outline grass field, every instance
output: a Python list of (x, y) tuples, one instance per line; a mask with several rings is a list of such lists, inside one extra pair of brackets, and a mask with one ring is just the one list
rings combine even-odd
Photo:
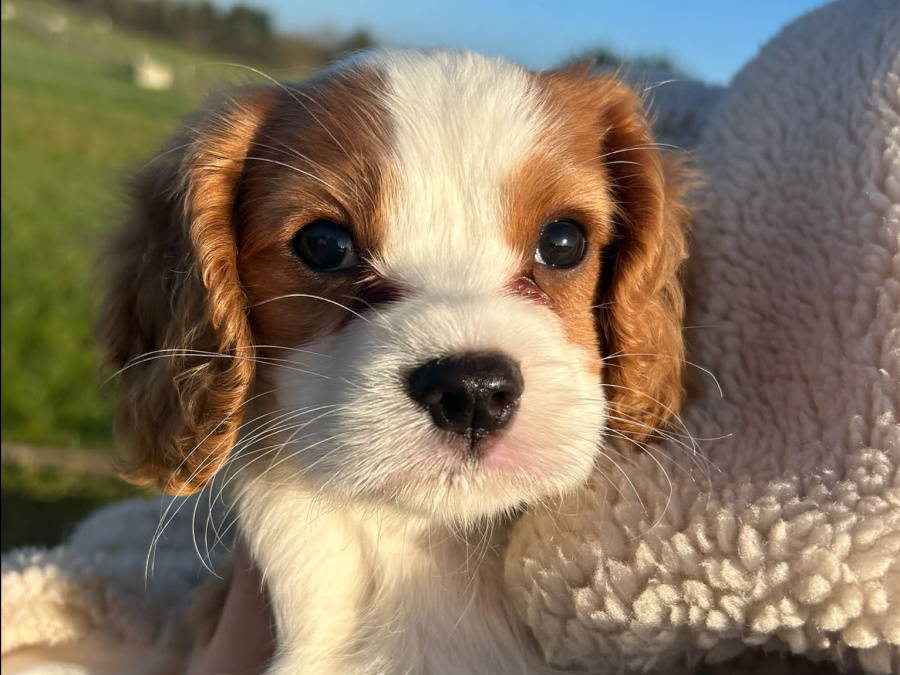
[[(2, 25), (2, 199), (2, 439), (68, 447), (109, 448), (111, 395), (100, 388), (94, 370), (95, 356), (91, 335), (91, 318), (98, 299), (93, 267), (105, 233), (116, 217), (120, 179), (126, 170), (149, 158), (214, 82), (250, 79), (246, 70), (210, 63), (224, 60), (208, 54), (193, 54), (156, 41), (117, 32), (98, 32), (90, 20), (69, 17), (64, 35), (42, 30), (42, 20), (53, 8), (29, 4), (32, 13)], [(130, 62), (142, 52), (173, 66), (177, 85), (169, 91), (142, 91), (131, 82)]]
[[(101, 29), (88, 18), (68, 14), (64, 31), (50, 30), (47, 16), (59, 16), (57, 7), (29, 2), (16, 4), (21, 9), (15, 21), (4, 21), (0, 27), (0, 86), (3, 106), (0, 111), (2, 255), (2, 439), (7, 441), (104, 450), (111, 448), (112, 390), (99, 386), (90, 324), (98, 299), (95, 260), (121, 203), (118, 185), (126, 171), (147, 160), (210, 88), (226, 82), (256, 79), (244, 69), (213, 64), (229, 60), (214, 55), (193, 53), (140, 36)], [(52, 543), (71, 522), (101, 502), (135, 492), (133, 488), (103, 479), (84, 479), (3, 465), (3, 547), (25, 543), (31, 530), (32, 543)], [(132, 83), (130, 63), (143, 52), (173, 67), (176, 85), (168, 91), (143, 91)]]
[(8, 22), (2, 25), (2, 137), (2, 267), (2, 431), (4, 439), (66, 446), (109, 447), (110, 397), (96, 384), (90, 317), (96, 301), (90, 276), (104, 233), (113, 219), (117, 201), (117, 182), (122, 168), (151, 153), (193, 103), (183, 91), (149, 92), (140, 90), (128, 80), (128, 60), (118, 64), (101, 57), (95, 47), (81, 51), (65, 46), (25, 26)]

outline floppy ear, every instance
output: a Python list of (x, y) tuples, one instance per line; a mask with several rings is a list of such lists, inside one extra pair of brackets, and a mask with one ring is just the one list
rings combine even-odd
[(639, 442), (655, 437), (678, 413), (683, 396), (684, 345), (682, 335), (684, 304), (681, 270), (687, 255), (686, 230), (689, 214), (683, 200), (690, 174), (676, 157), (663, 155), (655, 143), (639, 96), (623, 84), (611, 78), (603, 114), (603, 137), (601, 151), (611, 182), (615, 204), (615, 238), (605, 253), (598, 305), (600, 327), (608, 359), (607, 377), (613, 427)]
[(109, 364), (121, 370), (121, 392), (115, 429), (129, 447), (125, 473), (136, 482), (153, 482), (172, 494), (188, 494), (202, 488), (230, 455), (254, 375), (254, 351), (243, 293), (237, 271), (237, 249), (234, 213), (244, 162), (259, 127), (275, 97), (268, 88), (248, 87), (196, 118), (187, 131), (175, 138), (167, 150), (139, 174), (134, 182), (132, 215), (110, 246), (108, 289), (98, 320), (97, 333)]

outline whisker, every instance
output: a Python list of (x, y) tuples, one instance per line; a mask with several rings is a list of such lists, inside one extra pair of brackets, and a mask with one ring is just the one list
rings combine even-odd
[[(614, 460), (610, 454), (602, 450), (599, 450), (600, 458), (611, 463), (622, 475), (629, 485), (644, 513), (649, 517), (649, 513), (636, 487), (624, 469)], [(612, 430), (614, 434), (619, 434), (613, 430)]]
[[(264, 136), (270, 139), (277, 143), (280, 147), (275, 146), (260, 142), (255, 143), (256, 147), (263, 148), (304, 161), (313, 169), (319, 169), (321, 173), (329, 172), (327, 168), (317, 163), (311, 158), (292, 147), (280, 139), (270, 135)], [(361, 194), (358, 186), (346, 177), (339, 175), (335, 175), (331, 172), (332, 177), (339, 179), (341, 183), (348, 191), (352, 192), (357, 201), (360, 202), (360, 194), (364, 195), (369, 206), (374, 207), (373, 197), (368, 192), (364, 191)]]
[[(169, 523), (173, 521), (184, 504), (183, 499), (170, 516), (169, 512), (177, 498), (181, 496), (186, 486), (202, 471), (216, 460), (216, 451), (224, 441), (220, 441), (219, 445), (199, 464), (180, 488), (176, 491), (165, 510), (160, 517), (160, 521), (152, 538), (145, 567), (145, 580), (153, 572), (154, 566), (156, 545)], [(234, 411), (225, 416), (182, 460), (172, 474), (173, 478), (194, 452), (198, 450), (208, 438), (214, 434), (226, 421), (254, 400), (272, 393), (271, 391), (262, 392), (247, 399)]]
[[(303, 477), (307, 472), (339, 450), (343, 448), (344, 443), (331, 449), (309, 465), (288, 477), (286, 481), (295, 481)], [(232, 504), (228, 511), (223, 518), (223, 521), (234, 507), (252, 486), (253, 482), (263, 479), (269, 472), (274, 467), (270, 466), (261, 474), (253, 478), (236, 497), (232, 500)], [(320, 444), (329, 442), (338, 437), (336, 435), (322, 440), (314, 444), (293, 452), (292, 454), (278, 461), (279, 464), (285, 461)], [(227, 534), (236, 522), (236, 518), (224, 529), (223, 534)], [(316, 500), (320, 499), (321, 491), (325, 486), (317, 491), (315, 496)]]
[(227, 359), (239, 360), (266, 365), (270, 365), (288, 370), (317, 377), (328, 380), (332, 378), (323, 374), (298, 367), (293, 360), (259, 356), (245, 356), (200, 350), (172, 348), (152, 351), (133, 358), (124, 366), (104, 380), (104, 385), (108, 384), (114, 378), (135, 367), (150, 361), (165, 358), (192, 357), (196, 358)]
[(270, 298), (256, 303), (250, 306), (255, 307), (270, 303), (278, 300), (294, 298), (316, 299), (331, 304), (347, 311), (369, 324), (372, 324), (366, 317), (343, 304), (329, 298), (312, 294), (296, 293), (290, 293)]
[(618, 352), (607, 355), (600, 359), (595, 359), (594, 362), (606, 362), (613, 359), (629, 357), (640, 357), (665, 358), (675, 360), (701, 371), (710, 377), (713, 381), (717, 388), (720, 398), (724, 398), (724, 393), (718, 380), (712, 371), (694, 362), (668, 354), (646, 353)]
[[(657, 519), (643, 534), (646, 534), (654, 529), (661, 522), (671, 503), (674, 493), (674, 486), (668, 473), (662, 465), (651, 453), (646, 453), (658, 466), (667, 482), (669, 491), (666, 502), (661, 513)], [(642, 444), (613, 429), (613, 433), (621, 438), (642, 448)], [(649, 518), (651, 516), (641, 500), (642, 507), (646, 516)], [(632, 483), (632, 490), (634, 488)]]
[(657, 142), (652, 143), (639, 144), (623, 148), (619, 148), (605, 153), (600, 156), (601, 159), (617, 154), (642, 150), (656, 150), (665, 149), (682, 150), (677, 146), (672, 144)]
[[(609, 419), (623, 422), (645, 428), (649, 431), (651, 435), (668, 442), (667, 448), (676, 448), (685, 453), (693, 464), (711, 481), (710, 467), (720, 472), (722, 471), (704, 455), (698, 441), (717, 440), (727, 438), (731, 434), (722, 437), (704, 438), (697, 438), (688, 432), (685, 426), (681, 424), (686, 433), (680, 434), (662, 429), (654, 428), (630, 417), (624, 412), (620, 411), (626, 417), (620, 417), (610, 414)], [(658, 451), (665, 456), (670, 458), (677, 466), (681, 467), (672, 457), (663, 453), (661, 446)], [(650, 443), (642, 444), (643, 449), (647, 451), (652, 449)], [(624, 405), (620, 407), (632, 408), (641, 412), (641, 409)]]
[(304, 170), (292, 164), (265, 157), (251, 156), (245, 156), (232, 158), (236, 161), (256, 161), (274, 164), (286, 168), (315, 181), (328, 188), (333, 193), (340, 193), (337, 187), (313, 173)]
[[(161, 516), (160, 521), (152, 537), (145, 564), (145, 583), (154, 570), (156, 545), (167, 525), (176, 516), (184, 502), (179, 505), (167, 522), (166, 519), (176, 499), (182, 495), (187, 485), (194, 478), (214, 460), (215, 450), (220, 446), (216, 447), (199, 465), (172, 497)], [(172, 478), (167, 485), (171, 485), (171, 481), (192, 455), (224, 424), (253, 401), (272, 392), (262, 392), (250, 397), (244, 401), (233, 411), (220, 420), (206, 436), (198, 442), (195, 446), (181, 461), (172, 473)]]
[[(642, 99), (646, 102), (646, 95), (653, 91), (655, 89), (661, 86), (673, 83), (684, 82), (688, 80), (681, 78), (673, 78), (671, 79), (665, 80), (651, 84), (645, 85), (641, 91)], [(680, 149), (678, 146), (663, 144), (675, 149)]]
[[(259, 449), (245, 450), (247, 446), (278, 434), (295, 426), (290, 424), (285, 424), (299, 417), (317, 412), (324, 409), (336, 407), (332, 405), (312, 407), (284, 412), (265, 422), (248, 435), (241, 438), (235, 445), (230, 456), (213, 482), (210, 487), (217, 481), (222, 483), (214, 499), (210, 489), (210, 516), (212, 512), (212, 503), (220, 501), (223, 497), (225, 490), (230, 482), (229, 473), (237, 458), (244, 458), (257, 453), (257, 460), (262, 454)], [(221, 542), (221, 538), (216, 527), (213, 523), (213, 529), (216, 539), (214, 546)], [(208, 533), (210, 522), (209, 516), (205, 529)], [(231, 476), (235, 478), (240, 471), (240, 467), (238, 471)], [(230, 512), (230, 507), (223, 517), (227, 517)], [(253, 421), (257, 421), (264, 416), (260, 416)], [(246, 464), (252, 464), (255, 459)]]
[[(312, 110), (307, 104), (300, 100), (299, 96), (303, 96), (313, 103), (315, 103), (310, 96), (301, 90), (290, 87), (258, 69), (244, 64), (230, 63), (221, 63), (217, 65), (226, 65), (231, 67), (244, 69), (266, 79), (286, 93), (302, 108), (306, 111), (315, 122), (324, 130), (343, 153), (348, 157), (352, 156), (329, 129)], [(312, 178), (324, 183), (324, 181), (310, 174), (307, 175)], [(357, 198), (359, 198), (358, 188), (353, 188)], [(373, 199), (369, 197), (370, 205)]]
[(155, 163), (160, 160), (171, 154), (189, 147), (193, 146), (193, 141), (187, 143), (176, 145), (168, 148), (162, 152), (158, 153), (147, 162), (141, 166), (137, 173), (142, 173)]
[(641, 162), (629, 160), (616, 160), (614, 161), (604, 162), (604, 164), (609, 165), (614, 165), (619, 164), (626, 165), (643, 166), (643, 163)]
[[(278, 444), (268, 447), (266, 452), (258, 454), (255, 458), (240, 467), (236, 473), (223, 485), (219, 492), (220, 496), (227, 486), (243, 469), (264, 457), (273, 450), (279, 452), (293, 442), (303, 441), (306, 437), (296, 440), (294, 435), (316, 421), (343, 409), (333, 405), (331, 406), (323, 406), (317, 409), (318, 410), (329, 408), (326, 412), (298, 426), (288, 439)], [(297, 456), (300, 452), (304, 452), (325, 442), (332, 440), (334, 437), (317, 442), (298, 451), (294, 451), (284, 458), (278, 459), (276, 456), (276, 461), (269, 465), (257, 479), (262, 478), (275, 468), (285, 462)], [(235, 504), (237, 504), (249, 488), (249, 482), (248, 486), (243, 489), (235, 498), (231, 500), (231, 504), (223, 517), (223, 521), (229, 515)], [(283, 433), (287, 429), (282, 429), (277, 432), (255, 440), (262, 440), (278, 433)]]

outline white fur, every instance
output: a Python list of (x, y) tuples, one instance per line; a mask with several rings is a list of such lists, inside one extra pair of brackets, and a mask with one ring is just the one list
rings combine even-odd
[(388, 53), (380, 61), (390, 80), (386, 103), (396, 130), (392, 148), (400, 186), (388, 203), (392, 216), (386, 253), (378, 265), (387, 276), (426, 292), (452, 295), (496, 293), (513, 275), (521, 262), (503, 240), (505, 216), (501, 190), (504, 179), (532, 153), (545, 120), (539, 112), (540, 103), (524, 69), (476, 54), (440, 51), (431, 53), (410, 52)]
[[(390, 224), (384, 251), (373, 263), (383, 277), (410, 290), (408, 297), (353, 321), (339, 333), (313, 341), (273, 374), (279, 410), (298, 411), (273, 438), (250, 443), (238, 465), (237, 496), (242, 532), (267, 579), (277, 623), (279, 653), (271, 673), (514, 673), (543, 671), (542, 663), (506, 602), (497, 544), (514, 509), (562, 494), (587, 480), (598, 452), (605, 415), (605, 401), (588, 352), (568, 340), (558, 317), (547, 307), (503, 292), (530, 252), (514, 251), (504, 238), (503, 183), (534, 149), (544, 121), (538, 100), (523, 69), (469, 53), (380, 54), (375, 61), (389, 82), (384, 99), (393, 129), (391, 163), (400, 184), (385, 197)], [(475, 352), (499, 352), (519, 361), (526, 388), (513, 421), (485, 456), (473, 463), (454, 450), (406, 390), (405, 377), (415, 367), (438, 357)], [(274, 443), (282, 448), (273, 456), (263, 450)]]

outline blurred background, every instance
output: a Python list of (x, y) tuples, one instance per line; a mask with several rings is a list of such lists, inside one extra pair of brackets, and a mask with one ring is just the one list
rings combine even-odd
[(120, 206), (122, 177), (145, 162), (210, 90), (267, 76), (298, 80), (350, 52), (378, 46), (452, 46), (511, 58), (533, 68), (549, 68), (574, 58), (593, 57), (610, 64), (625, 60), (669, 68), (681, 76), (724, 85), (782, 25), (822, 3), (812, 0), (636, 2), (506, 0), (490, 3), (474, 0), (438, 3), (413, 0), (264, 0), (254, 4), (199, 0), (2, 0), (2, 117), (2, 474), (1, 549), (28, 544), (53, 545), (83, 516), (104, 502), (143, 492), (118, 480), (112, 468), (112, 387), (98, 378), (90, 328), (98, 297), (93, 263)]

